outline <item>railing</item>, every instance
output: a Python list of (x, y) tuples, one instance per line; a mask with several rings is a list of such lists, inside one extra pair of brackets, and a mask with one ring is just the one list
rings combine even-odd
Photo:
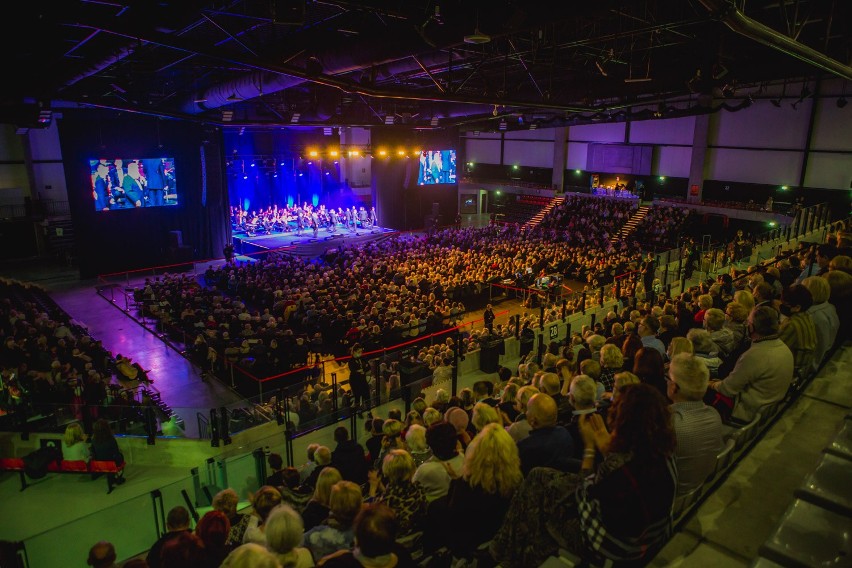
[[(823, 242), (828, 229), (832, 222), (830, 218), (830, 208), (826, 202), (798, 210), (789, 226), (775, 227), (756, 236), (751, 240), (743, 254), (737, 255), (736, 250), (731, 243), (710, 243), (709, 246), (699, 247), (699, 265), (694, 271), (687, 265), (690, 261), (685, 252), (685, 246), (662, 251), (656, 254), (657, 277), (661, 280), (663, 286), (685, 279), (689, 280), (694, 272), (699, 273), (699, 279), (706, 278), (711, 274), (720, 274), (743, 264), (757, 264), (763, 259), (774, 257), (783, 245), (808, 238)], [(766, 248), (768, 244), (773, 247), (767, 256), (757, 250), (761, 247)]]

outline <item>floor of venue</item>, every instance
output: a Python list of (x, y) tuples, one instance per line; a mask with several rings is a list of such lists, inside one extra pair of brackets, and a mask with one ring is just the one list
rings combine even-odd
[[(848, 339), (801, 395), (742, 460), (731, 469), (718, 488), (707, 497), (650, 565), (655, 566), (691, 566), (750, 567), (760, 548), (792, 501), (794, 492), (818, 463), (822, 451), (852, 412), (852, 389), (848, 388), (852, 370), (852, 343)], [(239, 402), (240, 397), (221, 382), (202, 380), (200, 370), (132, 319), (125, 316), (96, 293), (94, 280), (80, 281), (68, 267), (52, 265), (4, 268), (3, 275), (40, 282), (72, 317), (88, 326), (89, 332), (114, 353), (127, 353), (151, 372), (154, 387), (175, 410), (194, 417), (196, 411)], [(15, 541), (44, 535), (45, 546), (50, 542), (50, 531), (74, 520), (90, 517), (89, 531), (74, 542), (61, 542), (67, 565), (83, 565), (87, 549), (99, 538), (96, 528), (115, 521), (105, 509), (131, 499), (144, 499), (150, 513), (149, 492), (187, 477), (186, 467), (128, 466), (126, 483), (107, 496), (103, 480), (93, 482), (86, 476), (49, 475), (21, 493), (17, 473), (0, 473), (0, 495), (6, 515), (0, 515), (0, 540)], [(114, 539), (120, 561), (142, 553), (128, 542)], [(309, 440), (333, 446), (333, 425), (313, 433)], [(459, 388), (470, 386), (477, 380), (494, 375), (477, 371), (459, 376)], [(400, 400), (375, 408), (376, 415), (385, 417), (389, 409), (402, 407)], [(295, 448), (296, 463), (304, 462), (304, 439)], [(500, 364), (514, 369), (519, 361), (501, 356)], [(518, 306), (518, 299), (499, 304), (495, 311)], [(481, 311), (468, 313), (467, 321), (480, 319)], [(362, 444), (365, 437), (362, 430), (358, 432)], [(33, 564), (32, 568), (52, 568)]]

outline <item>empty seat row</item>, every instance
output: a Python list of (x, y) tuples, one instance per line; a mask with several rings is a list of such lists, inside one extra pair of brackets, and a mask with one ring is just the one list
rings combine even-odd
[(852, 415), (847, 415), (835, 436), (823, 450), (819, 463), (794, 492), (794, 500), (776, 525), (772, 533), (759, 549), (760, 556), (751, 566), (852, 566), (852, 493), (849, 489), (852, 485)]

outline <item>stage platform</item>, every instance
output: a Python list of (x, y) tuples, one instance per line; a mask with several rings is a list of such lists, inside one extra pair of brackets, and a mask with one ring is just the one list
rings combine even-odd
[(236, 253), (242, 255), (252, 255), (286, 247), (288, 253), (303, 256), (315, 257), (341, 245), (348, 246), (370, 242), (397, 233), (397, 231), (388, 228), (374, 227), (355, 231), (339, 230), (333, 233), (321, 228), (315, 238), (312, 231), (303, 231), (300, 236), (293, 232), (249, 236), (244, 233), (234, 233), (233, 240)]

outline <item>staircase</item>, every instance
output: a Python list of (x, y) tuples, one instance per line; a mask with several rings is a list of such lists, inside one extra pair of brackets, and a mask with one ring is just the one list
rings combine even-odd
[(523, 226), (526, 229), (531, 229), (538, 225), (545, 217), (548, 213), (556, 207), (561, 205), (564, 201), (565, 197), (555, 197)]
[(651, 207), (644, 205), (639, 207), (636, 211), (624, 225), (619, 232), (619, 233), (611, 238), (611, 242), (614, 244), (619, 241), (626, 239), (629, 235), (633, 233), (640, 223), (645, 218)]

